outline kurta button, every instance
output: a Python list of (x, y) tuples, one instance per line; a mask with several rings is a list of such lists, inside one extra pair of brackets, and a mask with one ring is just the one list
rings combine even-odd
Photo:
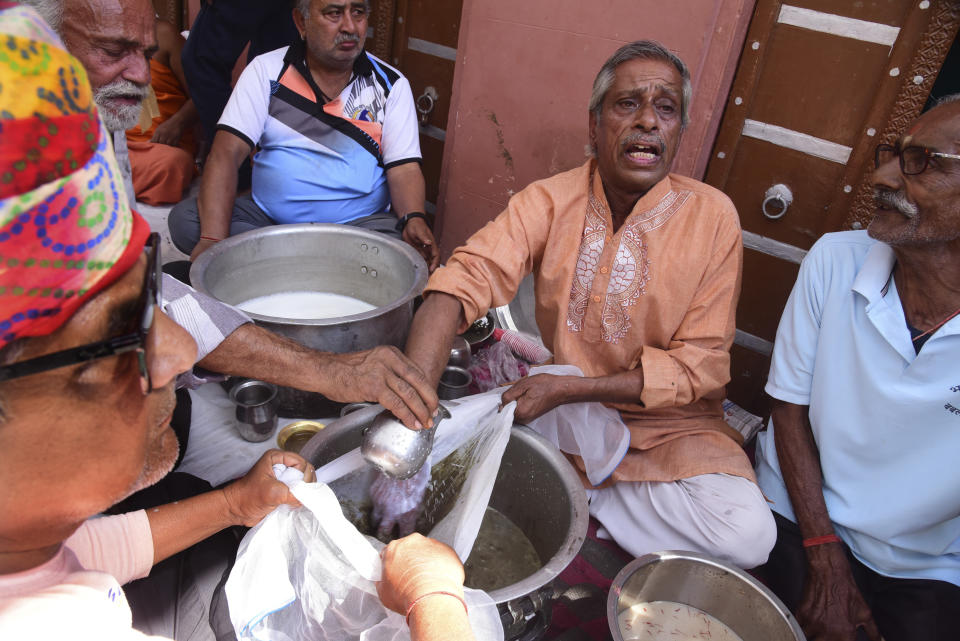
[(598, 296), (594, 296), (594, 298), (593, 298), (595, 302), (600, 302), (601, 298), (599, 295)]
[(606, 267), (601, 267), (600, 272), (604, 274), (605, 274), (608, 272), (608, 268)]

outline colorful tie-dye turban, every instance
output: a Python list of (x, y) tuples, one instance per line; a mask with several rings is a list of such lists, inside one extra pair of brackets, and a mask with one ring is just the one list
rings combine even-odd
[(64, 323), (84, 301), (117, 279), (136, 262), (150, 229), (130, 208), (106, 129), (99, 120), (85, 70), (79, 61), (65, 51), (60, 40), (32, 9), (0, 0), (0, 347), (20, 337), (50, 334)]

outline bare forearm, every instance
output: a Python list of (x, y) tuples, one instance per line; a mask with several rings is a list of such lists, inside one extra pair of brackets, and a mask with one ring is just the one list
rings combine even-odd
[(323, 393), (329, 391), (332, 367), (339, 355), (315, 351), (287, 338), (283, 337), (251, 323), (247, 323), (236, 329), (198, 364), (203, 368), (225, 374), (265, 380), (279, 385)]
[(454, 639), (461, 641), (473, 641), (474, 636), (469, 623), (469, 619), (461, 603), (453, 597), (441, 596), (427, 598), (416, 605), (410, 615), (409, 622), (412, 641), (446, 641)]
[(198, 201), (201, 235), (219, 239), (226, 238), (229, 234), (230, 221), (237, 188), (237, 171), (244, 158), (244, 152), (248, 150), (245, 143), (231, 134), (219, 130), (215, 136), (215, 140), (206, 164), (200, 190)]
[(832, 533), (833, 529), (823, 496), (822, 473), (819, 461), (819, 452), (814, 439), (808, 416), (808, 407), (777, 401), (772, 411), (777, 455), (785, 483), (802, 536), (807, 539)]
[(215, 490), (207, 493), (147, 510), (147, 516), (150, 524), (154, 548), (154, 564), (201, 541), (227, 527), (240, 523), (230, 512), (223, 490)]
[(423, 211), (425, 202), (425, 181), (419, 164), (415, 162), (410, 162), (387, 169), (387, 180), (391, 198), (391, 205), (398, 218), (408, 213), (416, 211)]
[(405, 351), (408, 357), (423, 371), (428, 383), (434, 387), (438, 384), (444, 368), (449, 359), (451, 342), (456, 333), (457, 328), (465, 322), (461, 302), (456, 298), (443, 292), (432, 292), (419, 308), (412, 324)]
[(600, 377), (562, 377), (563, 403), (585, 402), (618, 403), (639, 403), (644, 380), (642, 370), (639, 366), (633, 370)]

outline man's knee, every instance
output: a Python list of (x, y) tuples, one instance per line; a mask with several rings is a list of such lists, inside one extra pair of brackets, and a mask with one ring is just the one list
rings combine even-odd
[(200, 227), (197, 198), (193, 197), (184, 200), (175, 205), (169, 213), (167, 222), (172, 242), (183, 253), (189, 255), (199, 241)]
[(752, 568), (764, 564), (777, 539), (777, 528), (773, 515), (761, 491), (750, 479), (726, 474), (710, 474), (685, 480), (680, 482), (697, 508), (700, 515), (700, 526), (709, 553), (742, 568)]
[(737, 518), (729, 523), (731, 529), (717, 544), (723, 548), (722, 556), (735, 565), (742, 568), (754, 568), (765, 563), (776, 542), (777, 530), (772, 513), (767, 505), (759, 505), (749, 509), (738, 510)]

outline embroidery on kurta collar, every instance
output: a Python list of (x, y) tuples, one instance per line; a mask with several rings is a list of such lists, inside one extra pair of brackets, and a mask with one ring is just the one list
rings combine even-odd
[[(620, 241), (609, 268), (610, 276), (605, 295), (601, 300), (601, 337), (604, 342), (616, 344), (625, 336), (630, 327), (630, 310), (644, 291), (651, 277), (651, 265), (647, 256), (647, 246), (642, 236), (662, 225), (681, 208), (691, 193), (687, 190), (675, 191), (671, 190), (650, 210), (630, 216), (619, 232)], [(591, 175), (584, 227), (568, 305), (567, 327), (570, 332), (582, 332), (595, 277), (600, 269), (600, 260), (604, 250), (608, 216), (605, 206), (595, 195), (593, 189), (593, 177)]]

